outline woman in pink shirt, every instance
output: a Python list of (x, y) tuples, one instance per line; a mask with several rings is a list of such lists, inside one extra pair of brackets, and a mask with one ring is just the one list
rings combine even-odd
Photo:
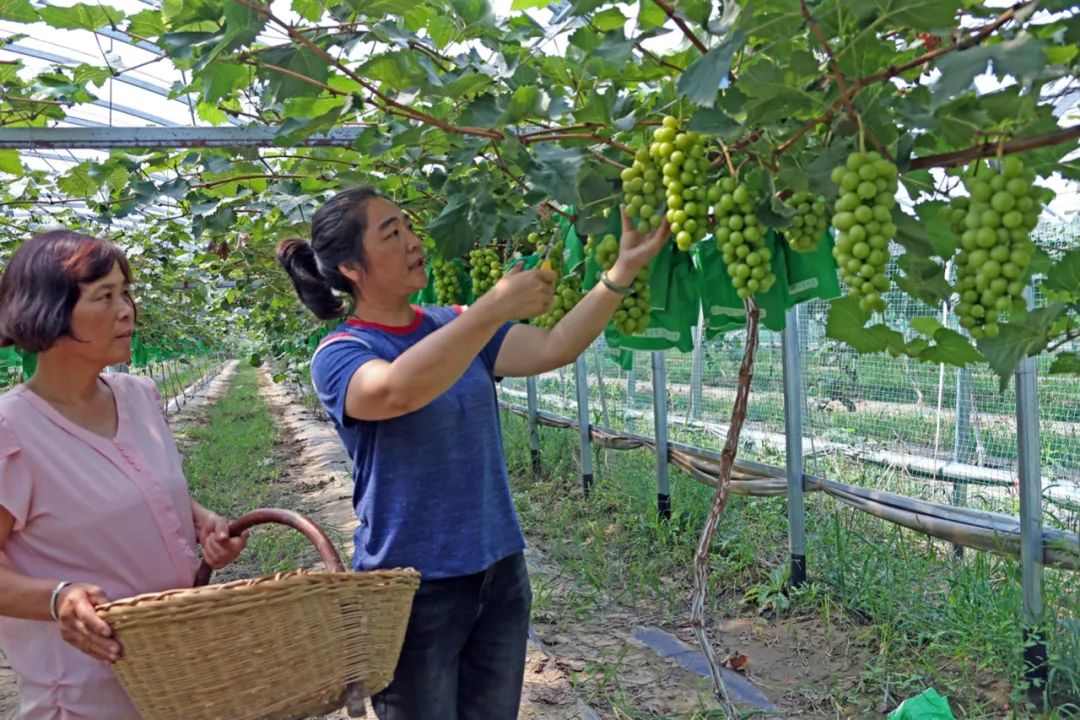
[(38, 368), (30, 380), (0, 396), (0, 645), (18, 677), (22, 720), (125, 720), (139, 717), (110, 668), (123, 651), (93, 608), (107, 600), (192, 585), (198, 562), (196, 543), (209, 564), (218, 569), (232, 561), (245, 546), (246, 537), (229, 539), (226, 519), (202, 507), (189, 494), (175, 443), (163, 415), (157, 390), (150, 380), (123, 374), (101, 374), (105, 366), (128, 362), (136, 311), (128, 289), (132, 279), (125, 256), (107, 241), (58, 230), (34, 237), (15, 252), (0, 279), (0, 344), (38, 353)]

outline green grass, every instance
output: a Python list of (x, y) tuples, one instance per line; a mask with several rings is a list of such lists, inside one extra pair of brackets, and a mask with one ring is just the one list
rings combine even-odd
[[(933, 686), (949, 697), (957, 717), (1002, 717), (1002, 699), (1022, 708), (1019, 564), (1014, 560), (968, 550), (960, 561), (952, 560), (948, 545), (892, 525), (815, 494), (807, 497), (808, 589), (789, 597), (782, 581), (787, 549), (786, 504), (783, 499), (732, 497), (714, 542), (712, 610), (728, 615), (765, 609), (776, 613), (816, 611), (830, 623), (842, 616), (855, 634), (870, 640), (869, 662), (860, 677), (836, 679), (837, 706), (862, 701), (871, 709), (886, 691), (898, 700)], [(612, 599), (664, 618), (684, 611), (694, 549), (711, 500), (712, 490), (672, 469), (673, 521), (658, 522), (655, 509), (654, 459), (649, 453), (597, 451), (596, 482), (588, 501), (581, 497), (574, 453), (577, 433), (541, 429), (544, 478), (536, 480), (529, 474), (525, 422), (517, 416), (504, 414), (504, 435), (518, 508), (525, 528), (577, 581), (577, 605), (588, 610)], [(1052, 671), (1052, 710), (1040, 715), (1016, 709), (1015, 717), (1064, 718), (1080, 706), (1080, 642), (1077, 638), (1080, 604), (1077, 573), (1047, 569), (1045, 581)], [(905, 482), (899, 475), (838, 458), (830, 478), (893, 491)], [(541, 591), (537, 611), (556, 618), (561, 611)]]
[[(258, 507), (274, 507), (297, 508), (298, 500), (281, 476), (283, 454), (279, 446), (282, 436), (265, 401), (259, 394), (256, 369), (240, 364), (228, 391), (208, 410), (183, 430), (184, 467), (193, 496), (206, 507), (231, 519)], [(216, 580), (256, 576), (313, 565), (319, 559), (310, 544), (299, 532), (279, 526), (260, 526), (253, 531), (247, 550), (240, 560), (217, 575)]]

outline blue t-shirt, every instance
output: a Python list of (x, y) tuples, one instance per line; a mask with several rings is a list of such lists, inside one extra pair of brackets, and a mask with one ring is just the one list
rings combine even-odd
[(325, 338), (313, 357), (311, 371), (317, 395), (332, 419), (354, 465), (353, 504), (360, 524), (355, 534), (354, 569), (414, 567), (425, 580), (454, 577), (480, 572), (499, 560), (522, 550), (525, 544), (512, 502), (505, 462), (494, 377), (495, 360), (510, 324), (502, 326), (452, 387), (418, 411), (383, 421), (361, 421), (345, 416), (346, 391), (353, 374), (363, 363), (376, 358), (391, 361), (429, 334), (461, 315), (458, 307), (417, 307), (415, 319), (408, 327), (388, 327), (350, 319)]

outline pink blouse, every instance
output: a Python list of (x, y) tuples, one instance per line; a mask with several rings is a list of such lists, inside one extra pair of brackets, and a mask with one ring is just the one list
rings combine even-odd
[[(120, 421), (114, 439), (106, 439), (71, 422), (22, 384), (0, 397), (0, 503), (14, 518), (14, 526), (5, 546), (6, 561), (18, 572), (38, 578), (97, 584), (112, 599), (192, 585), (198, 561), (190, 498), (175, 442), (162, 412), (158, 393), (151, 380), (123, 374), (101, 375), (113, 391)], [(22, 720), (126, 720), (139, 717), (110, 668), (62, 641), (57, 623), (0, 617), (0, 645), (18, 677)]]

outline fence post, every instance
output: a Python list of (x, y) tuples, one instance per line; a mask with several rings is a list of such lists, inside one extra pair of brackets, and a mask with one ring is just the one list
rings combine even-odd
[(632, 433), (636, 428), (635, 419), (633, 413), (636, 404), (635, 400), (637, 383), (636, 378), (636, 364), (632, 364), (627, 375), (627, 384), (625, 408), (623, 413), (626, 426)]
[(802, 586), (806, 579), (805, 511), (803, 483), (804, 472), (803, 451), (803, 410), (804, 404), (799, 331), (799, 309), (797, 305), (786, 311), (785, 326), (782, 333), (782, 369), (784, 396), (787, 488), (790, 556), (790, 586), (796, 588)]
[[(971, 414), (973, 386), (970, 368), (964, 367), (956, 370), (955, 426), (953, 460), (957, 463), (967, 463), (971, 456)], [(953, 485), (953, 504), (957, 506), (965, 506), (967, 501), (967, 484), (962, 481), (955, 481)], [(963, 556), (963, 545), (953, 544), (953, 556), (959, 558)]]
[[(1037, 385), (1037, 358), (1023, 357), (1016, 371), (1016, 397), (1022, 581), (1022, 624), (1024, 647), (1025, 678), (1030, 684), (1028, 690), (1029, 699), (1041, 709), (1047, 688), (1048, 676), (1047, 649), (1044, 631), (1043, 564), (1043, 532), (1041, 514), (1041, 471)], [(1029, 307), (1033, 306), (1033, 292), (1030, 285), (1024, 293)]]
[(702, 388), (704, 364), (703, 356), (704, 330), (704, 313), (699, 307), (699, 318), (694, 334), (694, 344), (691, 361), (690, 393), (688, 413), (688, 420), (697, 420), (702, 410), (703, 394)]
[(575, 387), (577, 399), (578, 418), (580, 439), (580, 457), (581, 479), (584, 496), (588, 498), (593, 480), (593, 463), (591, 443), (589, 400), (586, 359), (586, 355), (583, 351), (575, 360)]
[(665, 356), (663, 351), (651, 351), (655, 443), (657, 466), (657, 500), (658, 514), (661, 519), (671, 519), (670, 486), (668, 467), (669, 450), (668, 445), (668, 428)]
[(528, 416), (528, 434), (532, 471), (534, 475), (540, 475), (540, 453), (538, 427), (538, 403), (537, 380), (535, 376), (526, 377)]

